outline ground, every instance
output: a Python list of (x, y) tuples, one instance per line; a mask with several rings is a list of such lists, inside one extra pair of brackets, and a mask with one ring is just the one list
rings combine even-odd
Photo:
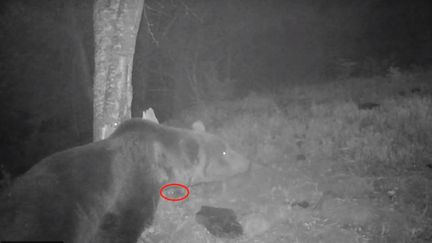
[[(214, 132), (223, 137), (249, 157), (253, 164), (249, 174), (239, 176), (228, 181), (192, 187), (190, 198), (183, 203), (171, 203), (161, 200), (153, 227), (141, 237), (148, 242), (325, 242), (333, 243), (364, 242), (432, 242), (432, 164), (432, 93), (432, 72), (401, 73), (391, 73), (384, 77), (349, 79), (317, 85), (306, 85), (267, 95), (252, 94), (239, 101), (214, 103), (204, 112), (197, 111), (189, 113), (182, 120), (194, 119), (203, 114), (209, 114), (203, 121), (213, 125)], [(234, 210), (244, 230), (244, 235), (232, 240), (215, 238), (196, 222), (194, 216), (202, 205), (230, 208)], [(378, 105), (361, 105), (368, 102)]]

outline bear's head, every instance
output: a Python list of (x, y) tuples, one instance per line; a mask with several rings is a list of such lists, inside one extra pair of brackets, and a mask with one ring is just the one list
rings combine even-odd
[(197, 184), (203, 182), (219, 181), (233, 176), (240, 173), (245, 172), (249, 169), (250, 162), (243, 156), (232, 149), (226, 141), (216, 136), (206, 132), (202, 122), (195, 122), (193, 126), (193, 130), (177, 129), (178, 135), (173, 139), (172, 143), (166, 144), (162, 144), (158, 142), (154, 143), (154, 149), (156, 161), (158, 161), (161, 182), (181, 183), (191, 185)]

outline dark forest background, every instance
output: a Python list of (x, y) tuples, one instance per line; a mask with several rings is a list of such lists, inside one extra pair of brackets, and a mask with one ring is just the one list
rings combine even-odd
[[(387, 73), (391, 67), (400, 70), (417, 70), (427, 68), (432, 62), (432, 1), (426, 0), (405, 1), (351, 0), (318, 1), (310, 0), (283, 0), (261, 1), (257, 0), (183, 1), (146, 1), (137, 41), (133, 73), (134, 98), (132, 107), (133, 116), (140, 116), (143, 109), (153, 107), (161, 121), (167, 121), (176, 117), (183, 111), (203, 103), (240, 98), (252, 93), (276, 93), (280, 90), (304, 84), (319, 83), (355, 77), (370, 77)], [(41, 0), (37, 1), (3, 0), (0, 4), (0, 101), (2, 113), (0, 117), (0, 159), (2, 176), (21, 174), (42, 158), (54, 152), (91, 141), (92, 131), (93, 26), (92, 19), (92, 1)]]

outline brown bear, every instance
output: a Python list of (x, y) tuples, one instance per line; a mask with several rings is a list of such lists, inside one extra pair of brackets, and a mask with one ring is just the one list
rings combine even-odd
[(11, 187), (5, 190), (0, 197), (0, 240), (57, 241), (84, 243), (114, 242), (135, 243), (143, 230), (151, 224), (159, 199), (159, 189), (165, 183), (180, 183), (192, 185), (202, 182), (220, 180), (248, 170), (250, 162), (241, 155), (235, 152), (221, 139), (203, 131), (202, 126), (198, 126), (193, 130), (175, 128), (140, 119), (132, 119), (121, 124), (107, 139), (63, 151), (52, 155), (42, 160), (21, 177), (15, 180)]

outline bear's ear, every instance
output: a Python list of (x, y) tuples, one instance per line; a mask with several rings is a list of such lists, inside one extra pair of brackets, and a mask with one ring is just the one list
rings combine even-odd
[(199, 144), (197, 140), (192, 138), (185, 138), (180, 141), (180, 147), (181, 149), (184, 153), (189, 161), (194, 164), (198, 162), (199, 158)]
[(143, 112), (143, 116), (142, 116), (144, 120), (147, 120), (152, 121), (159, 124), (159, 123), (158, 119), (157, 119), (153, 109), (150, 106), (150, 108), (144, 111)]
[(202, 121), (198, 120), (196, 121), (192, 124), (192, 129), (197, 132), (205, 132), (205, 127)]

